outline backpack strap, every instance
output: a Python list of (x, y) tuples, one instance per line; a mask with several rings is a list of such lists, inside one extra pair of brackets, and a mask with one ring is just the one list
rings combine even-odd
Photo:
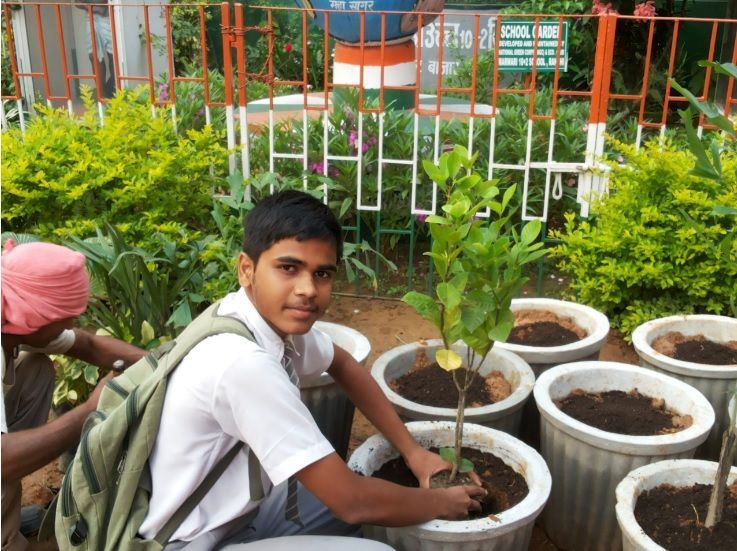
[[(154, 539), (164, 548), (176, 530), (200, 502), (214, 485), (243, 447), (244, 442), (238, 442), (216, 465), (195, 490), (171, 517), (156, 535)], [(260, 464), (253, 451), (249, 449), (248, 455), (249, 473), (249, 484), (251, 500), (258, 501), (264, 497), (264, 492), (260, 475)]]

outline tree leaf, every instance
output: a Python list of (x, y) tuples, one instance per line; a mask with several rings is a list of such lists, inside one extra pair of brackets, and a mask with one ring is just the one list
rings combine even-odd
[(465, 458), (461, 458), (460, 464), (458, 470), (459, 472), (464, 473), (472, 472), (474, 470), (474, 466), (472, 462), (469, 460)]
[(435, 359), (441, 368), (447, 371), (452, 371), (461, 367), (462, 365), (462, 360), (461, 356), (452, 350), (446, 349), (441, 349), (436, 352)]
[(414, 308), (423, 318), (433, 323), (436, 327), (440, 327), (440, 311), (436, 302), (428, 295), (414, 291), (410, 291), (402, 297), (402, 301)]
[(455, 452), (454, 448), (449, 447), (439, 448), (439, 454), (443, 460), (451, 464), (451, 465), (455, 463)]

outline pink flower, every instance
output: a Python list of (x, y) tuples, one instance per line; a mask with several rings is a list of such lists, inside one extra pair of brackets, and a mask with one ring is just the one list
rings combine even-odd
[(284, 52), (288, 54), (292, 52), (293, 47), (291, 43), (289, 42), (287, 42), (284, 46)]
[(354, 148), (357, 140), (357, 134), (354, 130), (349, 133), (349, 146)]
[(158, 90), (158, 99), (161, 101), (168, 101), (169, 99), (169, 95), (168, 84), (164, 83), (163, 83), (159, 85)]
[[(634, 15), (639, 17), (648, 18), (656, 16), (656, 10), (654, 0), (647, 0), (644, 2), (636, 5), (633, 12)], [(647, 19), (637, 19), (638, 22), (645, 22)]]
[(566, 185), (570, 187), (574, 187), (577, 183), (577, 178), (575, 177), (571, 177), (567, 179), (566, 184)]
[(428, 215), (426, 214), (415, 214), (416, 218), (419, 223), (425, 223), (428, 217)]
[(364, 142), (362, 145), (362, 152), (365, 153), (369, 150), (370, 146), (367, 142)]
[(324, 174), (323, 169), (323, 163), (319, 162), (314, 162), (309, 164), (309, 169), (311, 173), (316, 174), (322, 175)]
[(612, 7), (611, 3), (604, 4), (599, 1), (601, 0), (593, 0), (592, 11), (590, 12), (594, 15), (617, 14), (618, 12)]

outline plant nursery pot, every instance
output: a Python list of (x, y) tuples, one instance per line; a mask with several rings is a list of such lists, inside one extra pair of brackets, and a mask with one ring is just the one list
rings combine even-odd
[(675, 377), (698, 389), (710, 402), (716, 413), (716, 420), (712, 431), (704, 445), (698, 451), (698, 456), (713, 460), (718, 460), (722, 432), (728, 426), (727, 405), (731, 394), (737, 382), (737, 365), (712, 365), (684, 361), (669, 357), (655, 350), (651, 345), (657, 338), (671, 332), (679, 332), (687, 336), (702, 335), (715, 342), (724, 342), (737, 339), (737, 319), (724, 316), (708, 315), (688, 315), (684, 316), (674, 316), (657, 319), (638, 326), (632, 334), (632, 342), (643, 366)]
[[(728, 420), (733, 410), (734, 412), (735, 403), (737, 400), (737, 396), (733, 395), (728, 404), (727, 412)], [(733, 465), (737, 465), (737, 452), (733, 457)], [(737, 430), (737, 416), (732, 420)]]
[[(553, 486), (548, 506), (543, 514), (547, 534), (559, 548), (569, 550), (612, 551), (621, 549), (621, 538), (614, 511), (614, 494), (616, 485), (633, 469), (663, 459), (691, 458), (697, 448), (706, 438), (714, 422), (714, 412), (710, 404), (700, 392), (677, 379), (632, 365), (613, 362), (584, 361), (556, 366), (542, 374), (535, 385), (534, 397), (541, 416), (541, 450), (553, 476)], [(590, 392), (603, 392), (611, 390), (629, 391), (636, 388), (643, 395), (663, 399), (668, 409), (679, 415), (691, 415), (693, 425), (679, 432), (652, 436), (637, 436), (607, 432), (583, 423), (564, 413), (552, 401), (568, 396), (575, 388)]]
[[(465, 421), (494, 428), (515, 435), (519, 430), (523, 406), (530, 396), (534, 383), (534, 374), (529, 365), (522, 359), (510, 352), (493, 348), (479, 370), (479, 374), (484, 377), (493, 371), (500, 371), (512, 387), (512, 393), (507, 398), (496, 403), (479, 407), (465, 408)], [(454, 408), (428, 406), (408, 400), (389, 387), (391, 382), (409, 372), (413, 365), (419, 344), (412, 343), (391, 349), (380, 356), (374, 363), (371, 370), (372, 375), (404, 421), (418, 421), (433, 420), (454, 421), (456, 416)], [(434, 361), (435, 352), (444, 347), (441, 339), (427, 341), (426, 352), (430, 360)], [(463, 357), (467, 348), (462, 342), (453, 345), (452, 349)]]
[[(695, 484), (713, 484), (716, 475), (717, 463), (699, 460), (691, 460), (684, 459), (661, 461), (638, 468), (629, 473), (616, 487), (616, 514), (622, 535), (623, 551), (668, 551), (650, 538), (642, 529), (635, 518), (634, 511), (640, 494), (662, 484), (667, 484), (677, 487), (691, 486)], [(737, 468), (732, 468), (728, 478), (728, 485), (737, 481)]]
[[(464, 521), (433, 520), (419, 525), (397, 528), (390, 528), (375, 526), (364, 526), (364, 536), (389, 544), (399, 551), (507, 551), (526, 550), (529, 544), (535, 520), (544, 506), (550, 492), (551, 480), (549, 471), (541, 456), (534, 450), (508, 434), (488, 427), (465, 423), (463, 434), (463, 445), (495, 454), (507, 465), (523, 476), (529, 488), (529, 494), (516, 505), (496, 515), (496, 521), (486, 518)], [(369, 477), (386, 462), (400, 455), (382, 435), (375, 435), (366, 440), (351, 456), (348, 467), (354, 471)], [(455, 423), (440, 421), (409, 422), (406, 427), (416, 440), (425, 447), (444, 447), (453, 446)]]
[[(346, 459), (355, 407), (342, 390), (327, 373), (322, 373), (317, 377), (300, 381), (300, 392), (302, 400), (311, 412), (318, 426), (340, 456)], [(356, 330), (340, 324), (321, 321), (317, 321), (314, 327), (328, 335), (333, 342), (351, 354), (360, 364), (364, 365), (370, 353), (370, 344), (367, 338)]]
[[(607, 339), (610, 327), (607, 316), (588, 306), (567, 301), (544, 298), (522, 298), (512, 300), (511, 307), (512, 311), (529, 310), (549, 311), (558, 316), (571, 319), (588, 334), (585, 338), (569, 344), (558, 346), (533, 346), (509, 343), (497, 343), (495, 347), (512, 352), (527, 362), (533, 370), (536, 378), (547, 369), (559, 364), (586, 360), (598, 360), (600, 351)], [(539, 450), (540, 428), (540, 415), (532, 399), (523, 407), (520, 439)]]

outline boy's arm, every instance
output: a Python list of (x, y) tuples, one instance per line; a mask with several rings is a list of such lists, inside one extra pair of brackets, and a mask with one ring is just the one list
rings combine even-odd
[(385, 526), (405, 526), (417, 524), (437, 518), (453, 520), (467, 518), (469, 511), (481, 511), (478, 499), (487, 494), (483, 488), (471, 485), (442, 489), (408, 488), (380, 479), (361, 476), (350, 471), (340, 457), (334, 452), (301, 470), (296, 475), (300, 482), (331, 510), (336, 517), (350, 524), (375, 524)]
[(74, 327), (75, 342), (65, 354), (103, 368), (110, 369), (116, 360), (121, 359), (125, 361), (126, 366), (130, 366), (146, 355), (146, 351), (116, 338), (96, 335)]
[(423, 488), (429, 487), (429, 478), (436, 473), (450, 468), (450, 464), (441, 459), (439, 455), (429, 452), (417, 443), (408, 431), (381, 389), (368, 372), (347, 352), (334, 344), (334, 358), (328, 372), (331, 376), (344, 390), (350, 399), (367, 418), (399, 451)]

